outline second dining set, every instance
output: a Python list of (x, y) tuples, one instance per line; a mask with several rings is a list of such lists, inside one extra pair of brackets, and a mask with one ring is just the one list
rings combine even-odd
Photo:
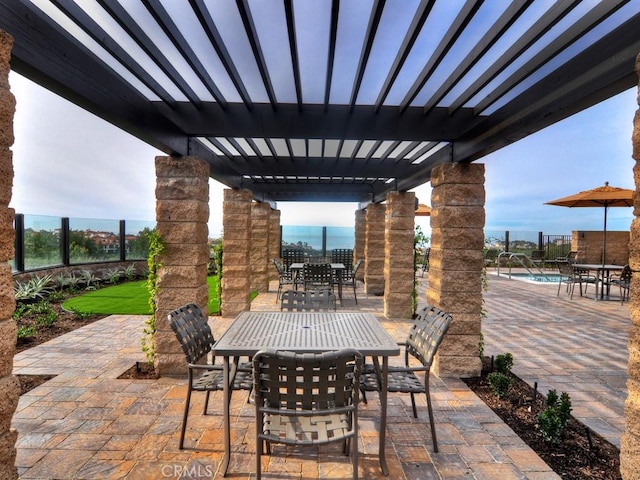
[(330, 291), (336, 293), (341, 305), (343, 301), (343, 287), (349, 287), (353, 290), (354, 300), (357, 305), (357, 273), (362, 264), (362, 260), (358, 260), (354, 265), (353, 250), (349, 249), (332, 249), (330, 258), (315, 258), (306, 256), (302, 249), (282, 249), (282, 262), (278, 259), (273, 259), (273, 263), (278, 271), (279, 281), (277, 300), (279, 300), (282, 293), (285, 289), (302, 290), (310, 292)]

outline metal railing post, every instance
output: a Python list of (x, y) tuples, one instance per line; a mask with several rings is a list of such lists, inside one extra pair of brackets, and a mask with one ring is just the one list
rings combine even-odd
[(60, 236), (61, 246), (61, 259), (64, 266), (70, 266), (70, 231), (69, 227), (70, 223), (68, 217), (61, 217), (61, 231)]
[(125, 220), (119, 220), (119, 248), (120, 262), (126, 261), (126, 237), (125, 233), (126, 229)]
[(15, 236), (14, 239), (14, 259), (15, 267), (17, 271), (22, 272), (25, 270), (25, 263), (24, 240), (24, 214), (15, 214), (14, 223)]

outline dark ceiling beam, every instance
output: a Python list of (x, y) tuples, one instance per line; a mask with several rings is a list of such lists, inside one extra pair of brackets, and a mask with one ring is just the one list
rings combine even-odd
[(252, 101), (248, 92), (225, 44), (203, 0), (188, 0), (202, 28), (218, 56), (226, 71), (243, 101), (250, 111), (252, 107)]
[(172, 107), (175, 106), (175, 101), (167, 91), (144, 69), (111, 37), (82, 9), (74, 2), (70, 0), (52, 0), (52, 3), (57, 7), (82, 30), (114, 57), (119, 63), (163, 101)]
[(305, 105), (304, 111), (299, 111), (296, 104), (280, 104), (278, 111), (274, 111), (268, 104), (255, 104), (251, 113), (241, 104), (229, 104), (227, 111), (223, 111), (214, 103), (205, 104), (199, 111), (186, 104), (180, 103), (173, 112), (166, 109), (166, 115), (184, 132), (193, 136), (276, 138), (371, 139), (392, 140), (447, 141), (457, 138), (470, 127), (470, 123), (481, 122), (469, 111), (463, 110), (450, 117), (446, 108), (437, 108), (427, 116), (423, 115), (422, 107), (412, 107), (403, 115), (399, 116), (397, 107), (384, 107), (376, 114), (372, 105), (356, 106), (351, 113), (348, 105), (331, 105), (325, 112), (324, 105)]
[(204, 66), (201, 62), (180, 30), (162, 4), (159, 0), (141, 0), (143, 4), (162, 30), (180, 53), (209, 92), (224, 110), (227, 106), (227, 102)]
[(120, 77), (84, 46), (70, 35), (33, 4), (27, 1), (0, 2), (0, 28), (14, 37), (11, 62), (11, 69), (86, 110), (121, 128), (167, 154), (187, 154), (187, 141), (184, 135), (179, 134), (176, 127), (154, 108), (150, 108), (149, 101)]
[(356, 76), (352, 87), (352, 91), (349, 104), (351, 111), (355, 108), (358, 95), (375, 38), (376, 34), (384, 8), (386, 0), (374, 0), (371, 11), (370, 16), (365, 35), (363, 48), (362, 48), (356, 72)]
[(481, 124), (470, 130), (456, 145), (454, 152), (454, 160), (463, 162), (475, 160), (502, 147), (594, 105), (627, 89), (637, 86), (637, 76), (634, 70), (636, 57), (640, 49), (640, 13), (637, 13), (623, 24), (580, 53), (533, 86), (526, 92), (496, 111)]
[(98, 2), (118, 25), (126, 32), (149, 57), (168, 78), (185, 96), (195, 106), (199, 108), (201, 101), (188, 83), (177, 70), (172, 63), (155, 44), (144, 31), (117, 0), (97, 0)]
[(591, 10), (564, 31), (499, 85), (497, 86), (474, 107), (474, 112), (479, 115), (512, 89), (542, 67), (560, 53), (582, 37), (625, 5), (629, 0), (607, 0), (599, 3)]
[(399, 105), (400, 112), (404, 113), (445, 57), (474, 16), (483, 4), (484, 0), (467, 0), (436, 48), (411, 87)]
[(284, 0), (287, 29), (289, 40), (290, 53), (294, 78), (294, 83), (296, 92), (297, 106), (299, 111), (302, 111), (303, 105), (303, 101), (301, 81), (299, 59), (299, 54), (297, 46), (297, 39), (295, 27), (295, 23), (292, 0)]
[(412, 174), (404, 176), (398, 180), (396, 187), (399, 191), (407, 191), (429, 182), (431, 181), (431, 173), (434, 167), (443, 163), (450, 163), (452, 160), (452, 153), (456, 146), (455, 144), (451, 144), (436, 152), (420, 164), (415, 167), (417, 167)]
[(520, 37), (484, 72), (454, 100), (450, 103), (449, 110), (453, 113), (460, 109), (483, 88), (487, 85), (518, 58), (518, 56), (524, 52), (574, 9), (578, 5), (580, 4), (580, 0), (556, 2)]
[(252, 50), (260, 75), (272, 108), (277, 110), (277, 100), (271, 79), (268, 70), (253, 18), (249, 7), (248, 0), (236, 0), (236, 4), (245, 29), (246, 34)]
[(381, 88), (375, 104), (375, 111), (378, 112), (382, 106), (398, 75), (419, 35), (425, 22), (435, 3), (435, 0), (422, 0), (419, 5), (391, 67)]
[(521, 16), (533, 2), (533, 0), (519, 0), (509, 4), (502, 14), (486, 32), (484, 36), (480, 39), (461, 62), (457, 66), (447, 79), (426, 101), (424, 105), (424, 113), (427, 114), (434, 108), (477, 63), (479, 60), (502, 36)]
[(339, 8), (340, 0), (332, 0), (330, 28), (328, 51), (327, 66), (325, 84), (325, 93), (324, 100), (325, 110), (328, 108), (330, 100), (331, 89), (335, 56), (335, 52), (339, 17)]

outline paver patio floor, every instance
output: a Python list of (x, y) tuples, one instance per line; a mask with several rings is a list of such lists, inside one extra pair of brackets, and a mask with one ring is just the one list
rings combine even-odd
[[(56, 377), (21, 397), (11, 425), (19, 431), (17, 465), (22, 479), (97, 479), (222, 478), (217, 470), (223, 453), (221, 409), (222, 393), (213, 394), (209, 415), (201, 415), (203, 395), (194, 394), (184, 450), (178, 450), (178, 438), (186, 387), (186, 379), (121, 380), (116, 377), (143, 357), (140, 348), (140, 334), (145, 316), (111, 316), (15, 356), (14, 369), (15, 374), (52, 374)], [(627, 307), (619, 302), (598, 302), (585, 298), (556, 297), (557, 285), (534, 285), (489, 275), (490, 290), (484, 295), (488, 317), (483, 322), (485, 352), (490, 355), (512, 351), (515, 361), (514, 372), (529, 381), (537, 381), (541, 390), (556, 388), (571, 393), (575, 416), (618, 445), (623, 428), (629, 315)], [(408, 395), (390, 394), (386, 453), (392, 479), (559, 479), (460, 379), (431, 378), (440, 453), (433, 453), (429, 432), (425, 398), (418, 398), (419, 419), (413, 419)], [(335, 447), (295, 450), (275, 447), (272, 455), (263, 457), (264, 478), (293, 479), (341, 479), (351, 477), (350, 461)], [(253, 409), (241, 392), (234, 395), (232, 402), (232, 457), (227, 478), (246, 479), (254, 477)], [(360, 407), (360, 478), (382, 478), (377, 460), (379, 406), (376, 395), (368, 395), (369, 403)], [(411, 321), (382, 318), (382, 298), (358, 293), (359, 306), (346, 291), (344, 309), (358, 309), (375, 313), (394, 338), (402, 341)], [(277, 309), (274, 290), (257, 298), (251, 308), (257, 310)], [(211, 316), (214, 331), (218, 337), (233, 319)], [(419, 290), (421, 306), (425, 301), (424, 280)]]

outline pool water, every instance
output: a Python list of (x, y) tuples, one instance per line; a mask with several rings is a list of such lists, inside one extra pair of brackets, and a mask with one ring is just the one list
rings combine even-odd
[[(511, 278), (519, 280), (528, 281), (536, 283), (558, 283), (560, 279), (560, 274), (551, 273), (543, 275), (539, 274), (519, 273), (512, 273)], [(508, 278), (508, 274), (506, 275), (500, 275)]]

